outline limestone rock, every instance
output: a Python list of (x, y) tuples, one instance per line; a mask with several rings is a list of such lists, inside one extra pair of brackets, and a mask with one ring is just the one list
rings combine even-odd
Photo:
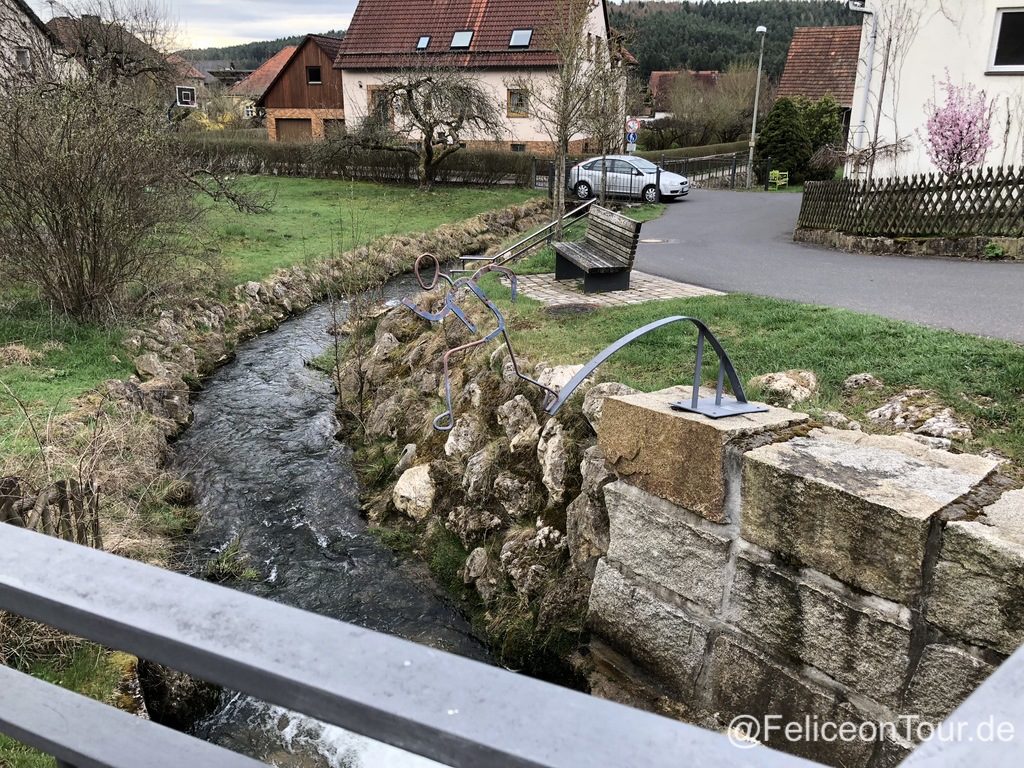
[(490, 534), (505, 527), (507, 522), (498, 514), (482, 506), (472, 505), (461, 505), (454, 508), (449, 514), (446, 521), (446, 528), (456, 534), (464, 546), (472, 547), (481, 542)]
[(874, 435), (823, 428), (792, 440), (751, 450), (743, 455), (742, 534), (747, 541), (798, 560), (864, 590), (906, 604), (920, 593), (922, 567), (931, 518), (985, 480), (998, 463), (972, 455), (958, 455), (929, 449), (905, 437)]
[(637, 391), (626, 385), (615, 382), (606, 382), (591, 387), (586, 393), (582, 409), (584, 415), (596, 433), (601, 419), (605, 398), (612, 396), (623, 396), (633, 394)]
[(971, 428), (965, 423), (957, 418), (951, 408), (945, 408), (930, 418), (915, 431), (917, 434), (950, 440), (969, 440), (973, 435)]
[(133, 364), (138, 375), (143, 379), (164, 378), (168, 376), (168, 366), (153, 352), (149, 352), (138, 356), (133, 360)]
[(407, 469), (400, 477), (393, 490), (392, 499), (394, 506), (401, 512), (413, 519), (419, 521), (423, 520), (432, 512), (436, 488), (430, 473), (430, 467), (427, 463)]
[(1006, 493), (973, 521), (958, 521), (948, 524), (944, 530), (941, 553), (935, 568), (934, 581), (929, 607), (929, 619), (948, 632), (972, 642), (989, 646), (1008, 655), (1024, 642), (1024, 541), (1024, 489)]
[(829, 426), (841, 429), (847, 429), (857, 431), (862, 429), (860, 423), (849, 418), (840, 412), (836, 411), (828, 411), (823, 414), (821, 418), (822, 422)]
[(384, 358), (399, 347), (400, 343), (396, 337), (389, 333), (384, 333), (376, 342), (370, 352), (370, 356), (374, 358)]
[(535, 413), (532, 406), (525, 396), (520, 394), (499, 406), (497, 410), (497, 422), (503, 427), (510, 442), (510, 450), (513, 455), (531, 452), (537, 445), (540, 434), (540, 427)]
[(808, 400), (818, 391), (818, 381), (814, 372), (806, 370), (789, 370), (782, 372), (770, 373), (755, 377), (749, 381), (748, 386), (760, 388), (768, 401), (774, 404), (788, 406)]
[(566, 538), (571, 560), (575, 566), (589, 572), (595, 567), (597, 559), (607, 554), (609, 542), (609, 527), (608, 514), (602, 499), (584, 491), (566, 507)]
[(557, 392), (561, 390), (583, 367), (582, 365), (566, 365), (552, 366), (541, 364), (536, 367), (534, 378), (543, 385)]
[(398, 462), (392, 473), (395, 476), (399, 476), (412, 466), (415, 460), (417, 453), (417, 444), (411, 443), (404, 446)]
[(582, 491), (601, 498), (603, 487), (615, 479), (614, 474), (605, 461), (604, 455), (599, 445), (588, 447), (584, 452), (580, 467), (582, 480)]
[(463, 575), (464, 583), (473, 585), (484, 602), (491, 603), (501, 593), (503, 586), (503, 579), (499, 565), (483, 547), (477, 547), (470, 554), (463, 569)]
[(244, 284), (243, 290), (245, 294), (254, 299), (258, 299), (264, 287), (258, 282), (250, 281)]
[(851, 375), (844, 380), (842, 387), (843, 391), (847, 393), (862, 389), (879, 389), (883, 387), (883, 382), (871, 373), (864, 372)]
[(506, 470), (498, 474), (493, 483), (493, 494), (510, 519), (516, 519), (528, 515), (534, 516), (540, 512), (543, 505), (538, 488), (535, 482), (517, 476)]
[(467, 414), (456, 419), (453, 427), (446, 441), (444, 449), (446, 455), (453, 458), (461, 458), (467, 456), (476, 451), (483, 438), (483, 429), (477, 417), (471, 414)]
[(474, 454), (468, 459), (462, 481), (462, 486), (466, 493), (468, 499), (472, 501), (482, 499), (489, 491), (497, 452), (495, 446), (489, 445)]
[(545, 425), (539, 441), (537, 450), (538, 460), (542, 470), (542, 482), (549, 493), (549, 504), (558, 504), (564, 499), (569, 464), (568, 449), (564, 429), (556, 419), (550, 419)]
[(886, 423), (901, 429), (915, 429), (931, 418), (942, 408), (936, 394), (928, 390), (914, 389), (909, 389), (892, 397), (881, 406), (868, 413), (868, 418), (881, 423)]
[(193, 415), (189, 400), (189, 391), (182, 379), (154, 378), (139, 385), (142, 401), (142, 406), (145, 411), (159, 418), (167, 420), (171, 425), (164, 432), (169, 435), (175, 434), (180, 428), (190, 423)]

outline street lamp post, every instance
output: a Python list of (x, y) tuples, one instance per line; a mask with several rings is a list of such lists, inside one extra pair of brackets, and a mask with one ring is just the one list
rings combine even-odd
[(761, 25), (756, 28), (756, 33), (761, 36), (759, 60), (756, 86), (752, 128), (749, 145), (749, 154), (747, 178), (747, 187), (749, 190), (752, 186), (752, 178), (754, 163), (754, 154), (757, 136), (757, 128), (763, 61), (763, 57), (766, 34), (768, 30), (766, 26)]

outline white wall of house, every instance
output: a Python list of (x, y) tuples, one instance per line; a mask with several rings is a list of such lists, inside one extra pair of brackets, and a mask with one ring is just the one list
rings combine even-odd
[(14, 0), (0, 0), (0, 82), (7, 82), (23, 71), (26, 61), (29, 68), (38, 67), (44, 60), (48, 67), (52, 62), (52, 47), (49, 40), (39, 29)]
[[(541, 151), (539, 145), (549, 143), (550, 139), (541, 121), (531, 114), (525, 116), (512, 116), (507, 112), (509, 83), (527, 73), (530, 78), (552, 78), (554, 74), (553, 68), (531, 68), (485, 69), (468, 69), (469, 74), (478, 80), (481, 86), (489, 92), (505, 117), (503, 123), (505, 133), (500, 143), (507, 149), (514, 145), (525, 145), (524, 151), (533, 152)], [(386, 82), (395, 75), (395, 71), (381, 70), (342, 70), (346, 125), (356, 127), (368, 113), (368, 94), (374, 86)], [(589, 15), (586, 26), (586, 33), (607, 45), (608, 33), (602, 3), (597, 2)], [(494, 141), (493, 136), (466, 136), (469, 141)]]
[[(943, 95), (937, 86), (948, 71), (954, 84), (971, 84), (985, 91), (995, 105), (991, 131), (994, 144), (985, 165), (1021, 165), (1024, 161), (1024, 67), (997, 72), (993, 67), (999, 11), (1024, 12), (1024, 0), (867, 0), (866, 7), (874, 14), (865, 17), (852, 119), (851, 142), (855, 148), (869, 146), (875, 134), (887, 38), (895, 38), (888, 57), (889, 71), (882, 94), (878, 135), (882, 144), (893, 144), (898, 137), (905, 143), (905, 150), (894, 157), (878, 157), (874, 173), (875, 178), (937, 171), (926, 153), (921, 136), (927, 119), (925, 104), (930, 99), (943, 104)], [(870, 53), (872, 31), (877, 28), (872, 66)], [(866, 91), (868, 95), (866, 115), (862, 110)], [(847, 169), (848, 175), (856, 175), (852, 162)], [(860, 127), (863, 113), (865, 128)]]

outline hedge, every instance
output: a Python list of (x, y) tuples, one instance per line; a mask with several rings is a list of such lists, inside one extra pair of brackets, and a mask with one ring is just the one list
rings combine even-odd
[[(224, 172), (255, 175), (264, 174), (321, 178), (338, 178), (389, 183), (412, 183), (417, 181), (418, 157), (408, 153), (379, 150), (353, 150), (331, 142), (291, 144), (218, 134), (216, 138), (184, 133), (181, 138), (184, 148), (196, 154), (200, 161)], [(481, 185), (509, 184), (529, 187), (534, 181), (534, 161), (532, 156), (520, 153), (465, 149), (450, 155), (438, 169), (435, 178), (436, 182)]]

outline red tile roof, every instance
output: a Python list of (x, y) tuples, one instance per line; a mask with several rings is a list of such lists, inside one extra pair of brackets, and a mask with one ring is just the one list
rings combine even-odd
[(844, 107), (852, 107), (853, 97), (860, 51), (861, 26), (842, 27), (797, 28), (794, 33), (785, 68), (777, 93), (780, 97), (804, 96), (815, 101), (830, 93)]
[(297, 49), (297, 46), (287, 46), (274, 55), (247, 77), (230, 88), (229, 93), (234, 96), (249, 97), (257, 100), (262, 97), (272, 83), (285, 66)]
[[(340, 48), (334, 67), (344, 69), (406, 66), (427, 60), (433, 65), (485, 67), (494, 66), (557, 66), (557, 54), (544, 43), (544, 31), (557, 22), (558, 3), (547, 0), (360, 0)], [(534, 30), (530, 46), (525, 49), (509, 49), (512, 30), (530, 29)], [(452, 51), (450, 47), (453, 33), (472, 29), (474, 33), (469, 49), (465, 51)], [(431, 36), (426, 51), (415, 51), (420, 36)]]
[(166, 60), (173, 70), (175, 75), (180, 79), (204, 81), (206, 76), (200, 71), (189, 61), (178, 53), (167, 55)]

